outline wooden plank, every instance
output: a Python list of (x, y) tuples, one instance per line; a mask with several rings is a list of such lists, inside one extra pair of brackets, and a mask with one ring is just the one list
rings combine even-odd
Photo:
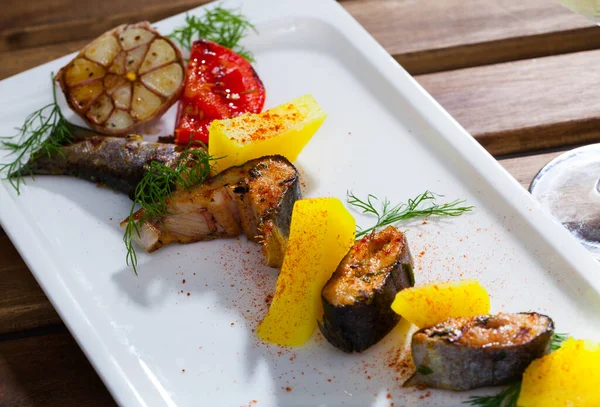
[(0, 66), (0, 80), (53, 60), (75, 51), (79, 50), (90, 41), (86, 39), (77, 41), (67, 42), (49, 45), (45, 45), (38, 47), (31, 47), (12, 51), (0, 52), (0, 58), (3, 62)]
[(528, 189), (531, 182), (541, 168), (553, 159), (565, 151), (559, 151), (521, 157), (500, 159), (499, 162), (525, 189)]
[(55, 324), (61, 324), (60, 318), (39, 286), (7, 236), (0, 236), (0, 334), (18, 331)]
[(116, 404), (74, 340), (68, 332), (10, 340), (0, 337), (0, 406), (41, 407), (49, 406), (76, 407), (114, 406)]
[(428, 73), (563, 53), (600, 48), (600, 30), (584, 18), (564, 8), (556, 1), (540, 0), (448, 0), (426, 1), (386, 0), (354, 0), (342, 4), (411, 74)]
[(142, 0), (127, 2), (116, 0), (108, 0), (97, 2), (75, 2), (71, 0), (53, 0), (50, 7), (46, 0), (32, 0), (20, 2), (12, 2), (10, 7), (4, 8), (0, 20), (0, 51), (21, 50), (25, 48), (46, 45), (92, 38), (109, 29), (121, 24), (146, 20), (151, 21), (157, 21), (206, 3), (210, 0), (182, 0), (163, 2), (156, 0)]
[(600, 78), (595, 68), (600, 56), (600, 51), (583, 52), (433, 74), (418, 76), (417, 80), (493, 155), (518, 153), (600, 141), (600, 104), (596, 103), (598, 85)]
[[(343, 2), (344, 7), (411, 73), (418, 74), (562, 53), (600, 48), (600, 36), (597, 28), (584, 18), (565, 9), (555, 2), (547, 0), (449, 0), (427, 1), (385, 0), (351, 0)], [(155, 0), (141, 0), (137, 2), (120, 2), (116, 0), (88, 3), (78, 3), (71, 0), (53, 0), (50, 4), (43, 0), (32, 0), (25, 2), (15, 2), (0, 15), (0, 52), (4, 60), (13, 56), (6, 51), (21, 51), (25, 48), (90, 39), (118, 24), (146, 19), (155, 21), (200, 5), (209, 0), (179, 0), (175, 2), (159, 2)], [(54, 52), (51, 57), (35, 59), (36, 64), (57, 56)], [(21, 70), (34, 66), (24, 61)], [(20, 70), (11, 69), (10, 75)], [(73, 45), (65, 47), (72, 50)]]

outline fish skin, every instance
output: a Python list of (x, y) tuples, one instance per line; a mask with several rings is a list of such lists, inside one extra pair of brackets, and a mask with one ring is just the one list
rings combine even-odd
[(68, 175), (104, 184), (115, 190), (128, 194), (132, 198), (136, 187), (144, 175), (148, 165), (152, 161), (160, 162), (172, 168), (177, 165), (181, 153), (186, 147), (169, 144), (144, 141), (140, 136), (132, 135), (125, 138), (93, 135), (85, 137), (76, 137), (73, 142), (60, 148), (58, 152), (50, 156), (42, 155), (32, 157), (21, 169), (21, 174), (38, 175)]
[[(347, 353), (364, 351), (378, 342), (397, 325), (402, 317), (390, 309), (397, 293), (403, 289), (414, 286), (413, 260), (405, 235), (390, 225), (385, 230), (367, 235), (355, 244), (341, 262), (338, 267), (322, 290), (321, 298), (324, 312), (322, 321), (318, 321), (319, 329), (324, 336), (333, 346)], [(380, 286), (374, 287), (373, 292), (363, 298), (356, 298), (352, 304), (334, 304), (328, 300), (328, 293), (338, 293), (343, 290), (346, 278), (343, 277), (344, 269), (360, 255), (359, 251), (365, 250), (365, 244), (370, 246), (372, 242), (390, 235), (401, 242), (399, 250), (392, 263), (385, 267), (385, 278)], [(369, 254), (373, 255), (369, 247)], [(342, 285), (338, 284), (341, 278)]]
[[(504, 385), (520, 379), (525, 369), (532, 361), (549, 353), (554, 329), (553, 321), (545, 315), (534, 313), (520, 313), (516, 314), (499, 314), (495, 316), (483, 316), (464, 318), (455, 318), (429, 328), (423, 328), (413, 334), (411, 346), (413, 361), (418, 370), (404, 385), (405, 387), (414, 386), (422, 386), (441, 389), (463, 391), (481, 387)], [(525, 343), (516, 344), (512, 343), (508, 344), (495, 343), (476, 346), (468, 346), (442, 336), (429, 336), (433, 329), (442, 330), (453, 322), (464, 321), (457, 326), (466, 326), (479, 318), (511, 318), (516, 315), (524, 315), (532, 317), (541, 324), (541, 331)], [(457, 328), (453, 334), (463, 334), (463, 329)]]
[[(132, 237), (146, 252), (152, 252), (169, 243), (188, 243), (236, 236), (243, 233), (251, 240), (262, 244), (266, 264), (272, 267), (281, 267), (289, 233), (292, 212), (295, 201), (301, 198), (300, 178), (296, 169), (284, 156), (268, 156), (249, 161), (240, 166), (230, 168), (208, 179), (203, 183), (187, 189), (174, 191), (168, 199), (168, 214), (159, 219), (146, 220), (140, 227), (140, 234)], [(142, 219), (144, 215), (144, 208), (131, 215), (137, 220)], [(122, 228), (126, 228), (129, 218), (120, 223)]]

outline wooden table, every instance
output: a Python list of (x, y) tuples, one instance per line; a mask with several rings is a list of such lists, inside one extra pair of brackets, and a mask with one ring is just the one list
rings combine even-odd
[[(600, 105), (597, 94), (600, 76), (596, 68), (600, 59), (600, 30), (582, 17), (576, 15), (549, 0), (346, 0), (341, 3), (389, 52), (402, 65), (525, 187), (543, 165), (562, 151), (575, 146), (600, 140)], [(108, 406), (114, 402), (5, 234), (0, 230), (0, 406)], [(117, 24), (145, 19), (154, 21), (199, 5), (204, 0), (177, 0), (170, 2), (155, 0), (84, 2), (69, 0), (31, 0), (9, 3), (0, 16), (0, 80), (78, 49), (90, 39)]]

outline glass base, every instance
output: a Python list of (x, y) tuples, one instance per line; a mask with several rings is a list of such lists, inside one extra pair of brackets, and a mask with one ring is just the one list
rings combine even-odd
[(533, 180), (529, 189), (534, 198), (550, 211), (554, 217), (564, 225), (596, 258), (600, 261), (600, 144), (595, 144), (571, 150), (557, 157), (540, 170)]

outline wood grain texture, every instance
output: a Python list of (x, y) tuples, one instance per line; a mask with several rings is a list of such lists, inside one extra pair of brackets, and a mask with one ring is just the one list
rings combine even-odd
[(98, 376), (68, 331), (27, 338), (0, 341), (0, 406), (13, 407), (81, 407), (112, 406), (116, 405)]
[[(599, 29), (585, 19), (565, 9), (552, 0), (440, 0), (436, 1), (414, 0), (346, 0), (342, 4), (410, 73), (419, 74), (563, 53), (600, 48)], [(77, 3), (70, 0), (32, 0), (24, 2), (13, 2), (10, 8), (4, 9), (0, 21), (0, 59), (11, 60), (10, 67), (2, 67), (1, 79), (80, 48), (82, 39), (88, 40), (119, 24), (143, 20), (155, 21), (206, 3), (208, 0), (180, 0), (173, 2), (159, 2), (155, 0), (141, 0), (137, 2), (122, 2), (115, 0), (87, 3)], [(37, 53), (24, 53), (28, 56), (20, 63), (19, 54), (32, 47), (37, 49)], [(42, 45), (52, 46), (53, 50), (40, 49)], [(65, 52), (59, 52), (59, 44), (64, 44)]]
[(535, 59), (419, 76), (416, 78), (432, 95), (455, 118), (493, 155), (519, 153), (600, 141), (600, 106), (597, 102), (597, 89), (600, 82), (600, 72), (594, 68), (600, 59), (600, 50)]
[(3, 234), (0, 238), (0, 334), (24, 330), (42, 326), (62, 323), (58, 315), (41, 289), (7, 236)]
[(93, 2), (75, 2), (71, 0), (31, 0), (18, 2), (13, 0), (11, 7), (3, 9), (0, 19), (0, 51), (13, 51), (36, 46), (54, 44), (92, 38), (118, 25), (146, 20), (153, 22), (207, 3), (210, 0), (181, 0), (165, 2), (154, 0), (141, 0), (133, 2), (128, 2), (117, 0), (109, 0)]
[(89, 40), (82, 40), (35, 47), (31, 47), (12, 51), (0, 52), (0, 58), (3, 62), (0, 66), (0, 80), (4, 79), (11, 76), (45, 63), (68, 54), (79, 50), (89, 42)]
[(600, 30), (584, 18), (564, 8), (556, 1), (540, 0), (440, 0), (436, 1), (414, 0), (354, 0), (342, 4), (411, 74), (429, 73), (452, 69), (600, 48)]
[(528, 189), (531, 182), (541, 168), (553, 159), (565, 151), (557, 151), (546, 153), (519, 157), (500, 159), (499, 162), (525, 189)]

